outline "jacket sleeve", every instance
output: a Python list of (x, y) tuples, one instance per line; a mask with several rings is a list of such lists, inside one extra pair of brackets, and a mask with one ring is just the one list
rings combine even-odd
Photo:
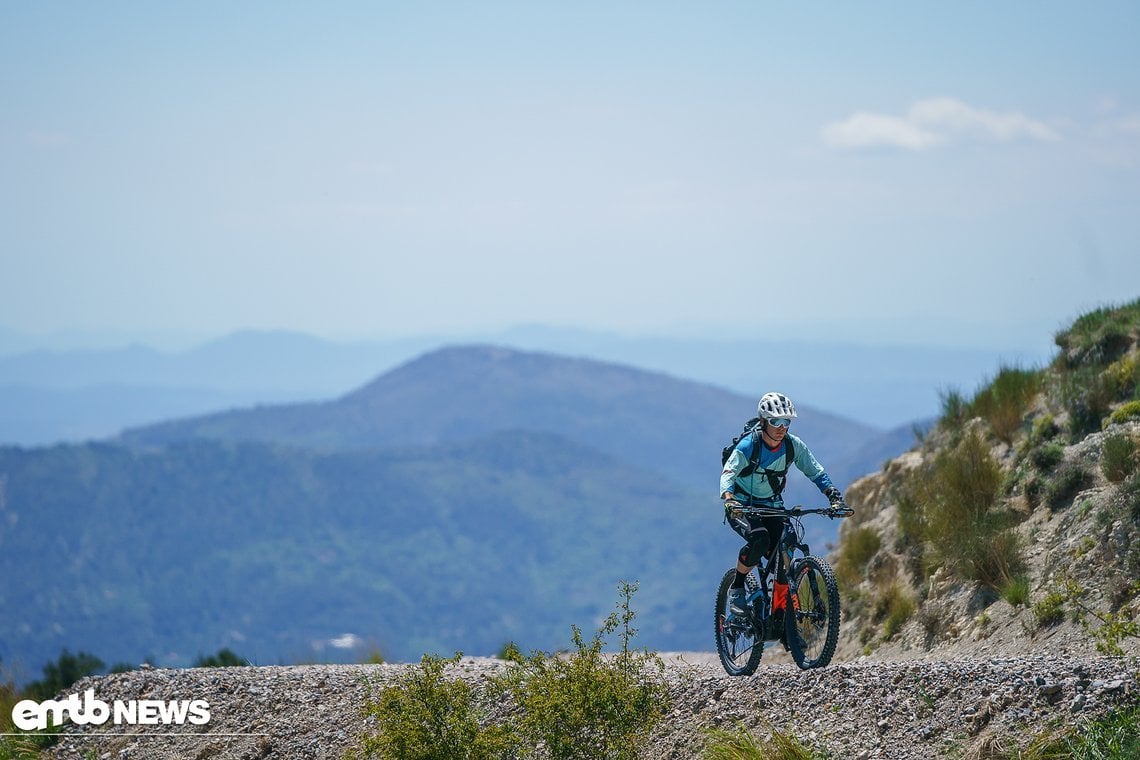
[(741, 449), (741, 443), (736, 447), (726, 462), (722, 471), (720, 479), (720, 489), (718, 492), (718, 498), (723, 493), (733, 491), (735, 481), (739, 474), (748, 463), (748, 457)]
[(795, 453), (794, 463), (819, 489), (821, 493), (832, 487), (833, 483), (823, 467), (818, 461), (807, 445), (798, 437), (794, 439)]

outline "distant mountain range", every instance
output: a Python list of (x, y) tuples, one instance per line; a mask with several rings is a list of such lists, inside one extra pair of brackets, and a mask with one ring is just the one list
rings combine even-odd
[[(639, 618), (647, 645), (663, 649), (707, 647), (712, 585), (740, 542), (721, 522), (716, 493), (720, 450), (755, 410), (755, 397), (616, 364), (488, 346), (467, 346), (430, 351), (330, 401), (267, 405), (137, 427), (102, 443), (0, 449), (0, 655), (37, 666), (66, 647), (93, 651), (109, 661), (152, 657), (176, 665), (227, 645), (263, 663), (341, 657), (329, 642), (372, 640), (395, 659), (416, 659), (423, 651), (489, 653), (511, 638), (528, 648), (564, 645), (570, 623), (588, 621), (611, 607), (617, 579), (640, 579)], [(796, 428), (842, 486), (912, 442), (910, 430), (883, 431), (800, 404)], [(822, 498), (806, 479), (792, 476), (788, 500), (816, 502)], [(818, 519), (807, 526), (816, 545), (834, 539), (835, 526)]]
[[(455, 338), (431, 337), (379, 341), (331, 342), (295, 332), (239, 332), (186, 351), (164, 352), (138, 345), (110, 350), (15, 351), (27, 342), (8, 340), (8, 355), (0, 354), (0, 444), (35, 445), (106, 438), (126, 429), (164, 420), (262, 404), (330, 399), (351, 392), (383, 373), (426, 352), (457, 343)], [(939, 409), (938, 392), (947, 388), (974, 389), (1004, 361), (1023, 364), (1044, 363), (1048, 356), (998, 351), (833, 344), (797, 341), (791, 335), (768, 340), (734, 339), (629, 338), (591, 331), (529, 327), (461, 340), (617, 363), (703, 382), (754, 397), (773, 387), (813, 406), (882, 429), (909, 426), (912, 421), (935, 416)]]

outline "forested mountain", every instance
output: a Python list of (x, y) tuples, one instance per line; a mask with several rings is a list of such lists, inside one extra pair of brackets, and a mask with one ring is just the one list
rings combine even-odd
[[(140, 428), (108, 442), (0, 451), (0, 658), (34, 668), (66, 647), (94, 651), (106, 659), (184, 664), (226, 645), (260, 662), (360, 657), (359, 647), (376, 645), (391, 659), (416, 659), (423, 651), (491, 653), (511, 639), (528, 648), (564, 644), (570, 623), (589, 620), (611, 607), (618, 579), (640, 580), (640, 620), (646, 645), (664, 649), (709, 647), (707, 614), (714, 582), (741, 542), (722, 523), (716, 492), (720, 450), (755, 410), (755, 399), (700, 384), (611, 364), (481, 346), (434, 351), (330, 402), (260, 407)], [(801, 406), (795, 429), (826, 463), (873, 470), (881, 461), (877, 430)], [(806, 479), (792, 477), (790, 499), (820, 499)], [(835, 533), (819, 519), (809, 527), (817, 544)], [(850, 464), (864, 448), (875, 461)], [(841, 484), (851, 476), (832, 468)]]

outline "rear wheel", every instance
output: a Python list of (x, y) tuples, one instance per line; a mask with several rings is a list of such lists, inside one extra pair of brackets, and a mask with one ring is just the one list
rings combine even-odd
[[(715, 627), (717, 650), (723, 666), (728, 674), (734, 676), (750, 675), (755, 672), (763, 653), (763, 642), (755, 629), (752, 620), (730, 619), (729, 610), (729, 593), (737, 571), (731, 568), (723, 577), (718, 589), (715, 606)], [(746, 579), (746, 591), (750, 596), (757, 588), (757, 584), (751, 573)]]
[(796, 562), (791, 573), (791, 593), (785, 619), (787, 641), (793, 658), (801, 669), (821, 668), (830, 663), (836, 647), (840, 621), (840, 602), (838, 588), (833, 570), (827, 561), (812, 555)]

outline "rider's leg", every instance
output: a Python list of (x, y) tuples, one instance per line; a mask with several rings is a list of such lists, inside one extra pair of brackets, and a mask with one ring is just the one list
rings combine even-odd
[(735, 578), (733, 584), (733, 588), (744, 588), (746, 575), (758, 564), (767, 551), (769, 542), (768, 532), (763, 526), (755, 526), (745, 537), (748, 542), (739, 552)]

